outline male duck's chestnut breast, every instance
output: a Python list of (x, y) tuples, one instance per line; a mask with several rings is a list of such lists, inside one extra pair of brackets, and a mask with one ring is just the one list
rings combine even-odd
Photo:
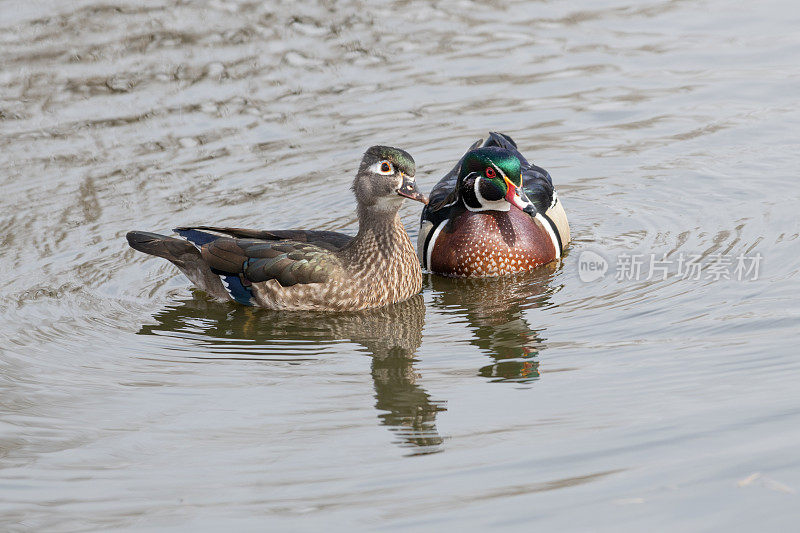
[(551, 261), (556, 258), (556, 250), (550, 237), (540, 222), (517, 208), (513, 208), (508, 211), (465, 212), (448, 223), (438, 236), (431, 254), (431, 263), (430, 267), (433, 271), (459, 277), (497, 276), (529, 270), (537, 266)]

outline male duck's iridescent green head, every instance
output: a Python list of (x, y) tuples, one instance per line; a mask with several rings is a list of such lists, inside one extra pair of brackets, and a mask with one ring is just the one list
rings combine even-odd
[(529, 211), (534, 207), (528, 199), (522, 187), (521, 162), (511, 151), (498, 147), (483, 147), (468, 152), (465, 156), (460, 169), (458, 188), (465, 205), (470, 211), (484, 211), (488, 210), (507, 211), (513, 206), (525, 211)]

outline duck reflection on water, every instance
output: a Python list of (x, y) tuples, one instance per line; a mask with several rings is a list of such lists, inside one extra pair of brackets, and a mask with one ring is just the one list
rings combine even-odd
[(424, 290), (432, 291), (432, 306), (442, 313), (463, 317), (472, 333), (470, 343), (492, 358), (494, 362), (479, 369), (479, 375), (501, 381), (529, 382), (540, 378), (538, 355), (545, 347), (544, 328), (532, 328), (525, 317), (525, 310), (550, 305), (550, 296), (555, 290), (552, 284), (552, 275), (558, 268), (558, 263), (550, 263), (530, 272), (494, 278), (449, 278), (433, 275), (427, 275), (423, 281)]
[[(417, 295), (406, 301), (375, 310), (346, 313), (286, 313), (226, 305), (209, 300), (198, 292), (194, 298), (167, 307), (153, 316), (156, 324), (142, 326), (140, 334), (188, 338), (195, 341), (190, 350), (192, 356), (205, 360), (215, 359), (294, 362), (319, 358), (323, 342), (346, 340), (359, 344), (372, 356), (371, 371), (379, 420), (395, 434), (398, 444), (413, 448), (413, 454), (435, 453), (442, 450), (443, 439), (436, 427), (436, 414), (446, 409), (446, 401), (436, 400), (420, 385), (421, 376), (415, 367), (415, 356), (421, 345), (426, 309), (423, 295)], [(477, 374), (495, 381), (533, 381), (539, 378), (537, 354), (545, 347), (542, 329), (531, 328), (524, 316), (526, 309), (548, 305), (554, 266), (546, 265), (533, 272), (493, 279), (451, 279), (430, 275), (424, 280), (425, 290), (431, 293), (430, 305), (442, 314), (464, 318), (471, 332), (469, 342), (491, 358), (494, 362), (479, 369)]]
[[(139, 334), (192, 337), (208, 350), (200, 356), (204, 360), (215, 359), (249, 359), (257, 361), (292, 361), (320, 357), (313, 343), (324, 341), (348, 340), (363, 346), (372, 356), (371, 373), (376, 394), (375, 406), (380, 412), (378, 418), (396, 434), (399, 444), (412, 447), (415, 454), (440, 452), (443, 440), (436, 428), (436, 414), (446, 409), (445, 402), (435, 400), (417, 383), (419, 376), (414, 367), (415, 355), (421, 344), (425, 315), (425, 305), (422, 295), (417, 295), (403, 302), (374, 310), (346, 313), (286, 313), (230, 306), (207, 300), (199, 292), (195, 298), (167, 308), (153, 316), (158, 324), (142, 326)], [(312, 343), (313, 350), (297, 350), (297, 345), (288, 350), (287, 342), (304, 341)]]

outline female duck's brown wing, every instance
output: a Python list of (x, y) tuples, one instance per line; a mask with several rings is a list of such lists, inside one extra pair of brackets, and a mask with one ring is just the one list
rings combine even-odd
[(284, 287), (308, 283), (322, 283), (328, 280), (333, 272), (341, 269), (341, 262), (332, 251), (307, 243), (286, 240), (278, 241), (267, 241), (251, 239), (238, 239), (222, 237), (201, 247), (200, 251), (203, 258), (213, 271), (229, 275), (238, 275), (251, 283), (261, 282), (275, 279)]
[[(245, 305), (253, 305), (252, 284), (275, 279), (283, 288), (299, 284), (324, 283), (334, 275), (341, 274), (343, 267), (335, 252), (347, 236), (330, 232), (306, 232), (294, 230), (269, 232), (259, 232), (234, 228), (177, 228), (176, 232), (198, 248), (203, 260), (214, 274), (218, 274), (225, 288), (233, 299)], [(230, 235), (257, 234), (268, 238), (237, 238)], [(298, 236), (308, 241), (290, 240), (282, 237), (289, 235)]]

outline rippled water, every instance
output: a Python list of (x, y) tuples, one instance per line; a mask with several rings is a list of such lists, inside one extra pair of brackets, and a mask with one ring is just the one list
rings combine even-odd
[[(0, 525), (10, 531), (144, 529), (240, 530), (509, 528), (550, 530), (789, 530), (800, 521), (800, 400), (796, 338), (800, 332), (799, 201), (800, 10), (788, 0), (745, 5), (721, 1), (483, 2), (291, 2), (89, 2), (0, 2), (0, 310)], [(497, 281), (456, 281), (426, 275), (422, 295), (381, 311), (330, 316), (278, 314), (210, 302), (167, 262), (130, 251), (123, 237), (128, 229), (162, 230), (195, 223), (271, 228), (356, 229), (350, 182), (363, 150), (378, 142), (401, 146), (416, 156), (419, 183), (428, 190), (471, 143), (492, 129), (511, 134), (528, 157), (551, 171), (571, 221), (574, 243), (561, 264)], [(683, 278), (676, 273), (678, 258), (694, 256), (707, 270), (716, 260), (761, 257), (759, 273), (746, 279)], [(609, 264), (604, 278), (586, 282), (579, 276), (591, 250)], [(419, 205), (406, 205), (401, 214), (415, 238)], [(623, 276), (626, 256), (644, 259), (641, 275)], [(650, 254), (670, 262), (668, 272), (649, 271)]]

